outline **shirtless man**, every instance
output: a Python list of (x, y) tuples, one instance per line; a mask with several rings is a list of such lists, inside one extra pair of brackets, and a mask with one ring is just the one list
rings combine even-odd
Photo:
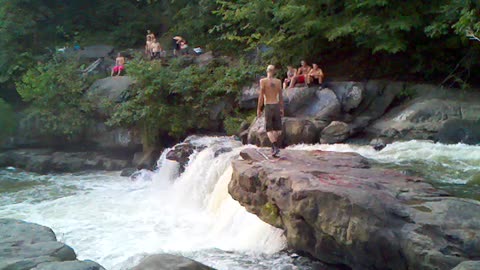
[(158, 40), (154, 39), (152, 45), (152, 51), (151, 60), (156, 59), (160, 59), (161, 53), (163, 50), (160, 43), (159, 44)]
[(287, 78), (284, 79), (283, 88), (284, 89), (286, 89), (290, 84), (293, 79), (296, 75), (296, 71), (297, 72), (295, 68), (292, 67), (294, 66), (287, 66)]
[(149, 30), (147, 30), (146, 41), (145, 50), (145, 54), (151, 56), (152, 52), (152, 45), (155, 38), (155, 35)]
[(275, 68), (273, 65), (269, 65), (266, 70), (267, 74), (267, 78), (261, 79), (260, 82), (260, 92), (258, 100), (257, 113), (257, 117), (261, 117), (262, 110), (263, 106), (265, 110), (265, 119), (267, 135), (272, 145), (272, 157), (279, 157), (279, 143), (278, 141), (282, 133), (282, 122), (281, 118), (284, 113), (284, 108), (281, 83), (280, 79), (274, 78)]
[(301, 62), (301, 66), (298, 68), (296, 76), (293, 78), (290, 84), (290, 88), (292, 88), (294, 87), (296, 83), (304, 83), (306, 82), (306, 78), (309, 73), (311, 69), (312, 68), (308, 65), (307, 65), (306, 61), (302, 60)]
[(315, 64), (312, 64), (313, 67), (308, 74), (307, 79), (307, 85), (308, 85), (319, 82), (317, 83), (320, 85), (321, 85), (323, 81), (324, 75), (323, 70), (319, 68), (317, 64), (313, 63)]
[(120, 77), (121, 73), (125, 70), (124, 64), (125, 66), (125, 58), (120, 54), (122, 53), (118, 53), (116, 60), (116, 62), (114, 67), (112, 70), (111, 76), (113, 77), (116, 72), (118, 77), (119, 75)]

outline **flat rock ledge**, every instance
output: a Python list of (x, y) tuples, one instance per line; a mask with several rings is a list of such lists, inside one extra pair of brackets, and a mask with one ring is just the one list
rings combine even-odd
[(343, 153), (320, 151), (306, 151), (282, 150), (280, 159), (268, 159), (268, 149), (247, 148), (240, 153), (243, 160), (233, 161), (233, 175), (229, 187), (230, 194), (250, 212), (257, 215), (264, 221), (285, 231), (289, 247), (299, 252), (307, 253), (323, 262), (347, 266), (352, 269), (451, 269), (466, 261), (480, 261), (480, 202), (466, 199), (451, 197), (445, 192), (438, 190), (420, 178), (406, 176), (397, 171), (372, 168), (367, 159), (355, 153)]
[(67, 245), (57, 241), (54, 233), (50, 228), (35, 224), (13, 219), (0, 219), (0, 270), (29, 270), (27, 269), (39, 270), (105, 270), (102, 266), (92, 261), (80, 261), (76, 260), (76, 255), (73, 249)]

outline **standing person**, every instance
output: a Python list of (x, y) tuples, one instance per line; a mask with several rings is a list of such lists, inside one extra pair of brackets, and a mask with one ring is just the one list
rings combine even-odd
[(155, 35), (149, 30), (147, 30), (146, 41), (145, 50), (145, 54), (149, 56), (151, 56), (152, 52), (152, 45), (155, 38)]
[(318, 65), (314, 63), (312, 68), (308, 74), (307, 79), (307, 85), (314, 84), (316, 84), (318, 81), (318, 85), (321, 85), (323, 82), (324, 74), (322, 70), (323, 69), (320, 69)]
[(294, 87), (296, 83), (304, 83), (306, 82), (306, 78), (311, 69), (311, 67), (307, 64), (305, 60), (302, 60), (301, 62), (301, 66), (298, 68), (296, 76), (295, 76), (290, 84), (290, 88), (292, 88)]
[(113, 77), (116, 72), (118, 77), (119, 75), (120, 77), (121, 73), (125, 70), (124, 64), (125, 66), (125, 58), (120, 54), (122, 53), (118, 53), (116, 60), (116, 63), (113, 69), (112, 70), (111, 76)]
[(159, 44), (158, 40), (154, 39), (152, 45), (152, 51), (151, 60), (156, 59), (160, 59), (161, 55), (161, 53), (163, 50), (160, 43)]
[(281, 84), (281, 80), (274, 78), (275, 72), (275, 68), (273, 65), (269, 65), (266, 70), (267, 76), (268, 77), (260, 80), (260, 92), (258, 100), (257, 113), (257, 117), (261, 117), (262, 107), (264, 107), (265, 115), (265, 126), (269, 140), (272, 144), (272, 157), (279, 157), (279, 139), (282, 133), (282, 117), (284, 113), (284, 108)]
[(184, 39), (180, 36), (177, 36), (173, 37), (173, 55), (176, 56), (177, 56), (177, 54), (180, 50), (181, 49), (180, 46), (181, 43)]

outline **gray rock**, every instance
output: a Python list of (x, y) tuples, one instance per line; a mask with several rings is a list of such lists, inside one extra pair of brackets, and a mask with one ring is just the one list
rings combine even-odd
[[(248, 136), (248, 143), (260, 146), (270, 146), (271, 144), (268, 138), (267, 133), (265, 127), (265, 118), (266, 117), (262, 116), (258, 118), (255, 118), (253, 123), (252, 124), (249, 129)], [(283, 121), (285, 121), (285, 118), (283, 118)]]
[(253, 109), (257, 108), (257, 105), (259, 93), (259, 85), (260, 84), (256, 83), (249, 87), (244, 87), (241, 92), (240, 104), (240, 108), (243, 109)]
[(76, 253), (68, 246), (62, 243), (56, 241), (55, 235), (51, 229), (46, 227), (31, 223), (10, 219), (0, 219), (0, 269), (5, 270), (26, 270), (34, 267), (41, 263), (47, 262), (76, 260)]
[(480, 269), (480, 261), (465, 261), (463, 262), (462, 262), (454, 268), (451, 270), (476, 270)]
[(345, 81), (347, 82), (334, 82), (328, 83), (328, 87), (329, 87), (333, 90), (340, 101), (343, 112), (348, 112), (358, 107), (363, 99), (363, 94), (365, 85), (359, 82)]
[(407, 176), (395, 171), (372, 168), (366, 159), (355, 153), (343, 153), (320, 151), (283, 150), (275, 161), (265, 159), (259, 152), (268, 153), (268, 149), (257, 149), (252, 148), (241, 151), (242, 160), (232, 161), (233, 170), (232, 179), (229, 185), (229, 194), (250, 212), (257, 215), (264, 221), (272, 225), (285, 230), (288, 246), (295, 251), (307, 253), (325, 263), (346, 265), (354, 269), (430, 269), (449, 270), (466, 260), (474, 260), (480, 257), (480, 201), (449, 197), (445, 192), (436, 189), (418, 177)]
[(196, 63), (201, 67), (205, 66), (212, 62), (214, 59), (214, 57), (212, 51), (209, 51), (200, 55), (195, 58), (195, 63)]
[(309, 105), (313, 99), (319, 87), (311, 87), (307, 88), (304, 87), (300, 88), (288, 88), (283, 90), (283, 94), (285, 109), (285, 116), (296, 116), (298, 111), (303, 109)]
[(313, 144), (318, 142), (318, 130), (314, 123), (310, 121), (305, 119), (293, 118), (286, 118), (284, 122), (284, 142), (286, 145), (290, 145), (302, 143)]
[(120, 176), (125, 177), (129, 177), (134, 174), (137, 170), (136, 168), (126, 168), (122, 170)]
[(38, 265), (34, 268), (31, 270), (106, 270), (102, 266), (92, 261), (68, 261), (66, 262), (58, 262), (42, 263)]
[(55, 152), (50, 149), (18, 149), (16, 150), (11, 150), (0, 153), (0, 166), (11, 166), (21, 168), (28, 171), (40, 173), (59, 172), (74, 172), (86, 170), (118, 170), (127, 167), (129, 164), (128, 160), (109, 157), (97, 152)]
[(81, 49), (83, 50), (78, 51), (78, 55), (81, 59), (94, 60), (95, 60), (99, 58), (107, 58), (113, 54), (114, 48), (113, 46), (105, 45), (94, 45), (92, 46), (88, 46)]
[(323, 144), (330, 144), (342, 142), (346, 140), (350, 135), (350, 129), (349, 125), (343, 122), (337, 121), (333, 121), (326, 127), (321, 131), (320, 136), (320, 142)]
[(111, 112), (109, 110), (111, 105), (117, 103), (121, 102), (128, 97), (128, 89), (134, 82), (133, 78), (126, 76), (119, 76), (117, 77), (108, 77), (95, 81), (92, 85), (88, 90), (86, 94), (86, 98), (93, 103), (96, 109), (99, 114), (105, 117), (109, 116)]
[(192, 144), (187, 142), (183, 142), (185, 143), (178, 144), (174, 146), (172, 150), (171, 150), (167, 153), (166, 158), (173, 161), (177, 161), (180, 165), (180, 173), (184, 171), (190, 159), (189, 159), (196, 149), (195, 145)]
[(463, 143), (468, 144), (480, 144), (480, 121), (465, 120), (459, 119), (452, 119), (444, 122), (442, 126), (439, 130), (437, 136), (439, 142), (449, 144)]
[(371, 146), (377, 151), (379, 151), (386, 147), (388, 143), (389, 144), (392, 141), (387, 138), (382, 137), (380, 138), (376, 138), (371, 140), (369, 144)]
[(309, 103), (298, 111), (296, 115), (300, 117), (310, 117), (321, 120), (338, 120), (341, 116), (341, 106), (339, 101), (335, 93), (331, 90), (325, 87), (324, 89), (316, 91), (314, 96), (310, 97)]
[(98, 122), (88, 126), (85, 132), (85, 137), (84, 141), (87, 143), (95, 146), (95, 149), (106, 151), (115, 150), (120, 150), (126, 152), (132, 152), (136, 150), (141, 149), (142, 145), (139, 134), (135, 134), (134, 131), (123, 128), (116, 128), (112, 129), (107, 127), (103, 122)]
[(152, 255), (145, 258), (140, 262), (140, 264), (134, 267), (133, 270), (210, 270), (214, 268), (212, 268), (200, 263), (190, 259), (180, 256), (168, 254), (160, 254), (156, 255)]

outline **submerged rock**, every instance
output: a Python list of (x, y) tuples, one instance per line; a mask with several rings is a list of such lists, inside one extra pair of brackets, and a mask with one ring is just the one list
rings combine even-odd
[(295, 250), (309, 254), (326, 263), (346, 265), (354, 269), (451, 269), (463, 261), (480, 258), (480, 203), (473, 200), (450, 197), (444, 192), (436, 189), (419, 178), (405, 175), (395, 171), (372, 168), (366, 159), (355, 153), (340, 153), (332, 152), (283, 150), (279, 159), (265, 160), (264, 155), (268, 155), (268, 150), (250, 148), (240, 152), (243, 159), (233, 161), (233, 173), (229, 188), (230, 194), (250, 212), (255, 214), (271, 225), (284, 229), (289, 247)]
[(214, 269), (203, 264), (187, 258), (180, 256), (168, 254), (159, 254), (155, 255), (151, 255), (143, 259), (138, 265), (133, 268), (133, 270), (209, 270)]
[(76, 261), (76, 255), (72, 248), (62, 243), (57, 242), (55, 234), (50, 228), (35, 224), (12, 219), (0, 219), (0, 269), (5, 270), (26, 270), (30, 269), (41, 270), (59, 269), (72, 270), (104, 270), (104, 268), (93, 262), (84, 262)]

